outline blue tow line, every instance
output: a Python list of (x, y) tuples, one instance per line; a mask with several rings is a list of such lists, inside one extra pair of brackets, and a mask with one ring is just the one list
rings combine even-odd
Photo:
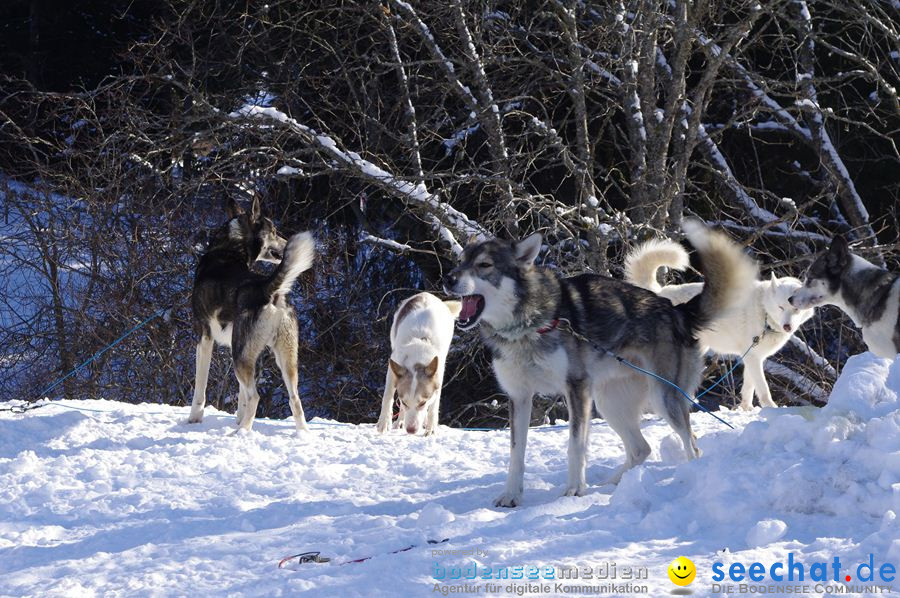
[[(734, 427), (726, 421), (713, 413), (693, 398), (679, 386), (673, 382), (655, 373), (640, 367), (617, 355), (610, 353), (617, 361), (630, 368), (647, 375), (674, 388), (687, 400), (701, 410), (705, 412), (730, 428), (734, 430)], [(697, 400), (721, 383), (737, 366), (742, 361), (739, 358), (732, 367), (720, 378), (712, 385), (701, 393), (696, 396)]]
[(731, 424), (716, 415), (699, 403), (698, 400), (724, 381), (737, 367), (751, 350), (759, 343), (761, 336), (756, 336), (748, 349), (739, 357), (735, 361), (731, 368), (710, 386), (700, 393), (696, 395), (695, 399), (690, 397), (681, 387), (665, 378), (642, 368), (613, 353), (609, 352), (615, 359), (624, 365), (645, 374), (669, 385), (676, 389), (682, 396), (701, 410), (705, 412), (732, 429), (735, 429)]
[[(109, 350), (117, 345), (125, 339), (141, 328), (164, 314), (172, 308), (164, 307), (159, 310), (149, 317), (127, 331), (114, 341), (106, 346), (66, 374), (38, 393), (36, 399), (44, 397), (51, 391), (57, 388), (66, 380), (97, 359)], [(29, 406), (21, 406), (10, 409), (15, 412), (20, 413), (39, 407), (43, 406), (47, 403), (36, 403)], [(51, 401), (54, 399), (47, 399)]]
[[(567, 332), (577, 340), (588, 343), (596, 350), (610, 356), (620, 363), (634, 370), (649, 376), (674, 388), (688, 401), (704, 412), (713, 417), (730, 428), (735, 429), (732, 425), (706, 408), (693, 398), (683, 389), (675, 383), (655, 373), (640, 367), (608, 349), (599, 345), (573, 329), (569, 320), (565, 318), (553, 319), (553, 322), (537, 331), (542, 334), (558, 328), (562, 332)], [(751, 350), (758, 344), (765, 333), (765, 329), (762, 334), (753, 338), (751, 345), (735, 362), (729, 370), (709, 387), (697, 395), (695, 399), (699, 399), (723, 382), (737, 367)]]

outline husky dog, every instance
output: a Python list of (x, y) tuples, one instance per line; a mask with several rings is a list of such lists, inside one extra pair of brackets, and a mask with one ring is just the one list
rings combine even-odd
[(493, 368), (500, 386), (509, 396), (511, 455), (505, 491), (496, 499), (495, 506), (514, 507), (520, 503), (523, 489), (525, 447), (532, 408), (532, 398), (535, 393), (565, 396), (569, 410), (568, 479), (565, 495), (582, 495), (586, 492), (585, 463), (592, 402), (623, 442), (627, 459), (608, 481), (616, 484), (625, 471), (645, 461), (651, 449), (641, 433), (640, 422), (645, 405), (650, 407), (679, 434), (689, 460), (700, 455), (690, 423), (690, 404), (674, 389), (615, 360), (610, 351), (677, 384), (688, 393), (693, 393), (701, 380), (702, 358), (695, 337), (717, 314), (730, 307), (749, 291), (757, 273), (755, 264), (722, 234), (712, 232), (696, 221), (685, 221), (684, 230), (698, 251), (707, 282), (702, 292), (689, 302), (677, 306), (651, 292), (613, 278), (589, 274), (566, 278), (533, 264), (543, 241), (537, 233), (517, 242), (494, 239), (466, 247), (457, 266), (444, 281), (447, 292), (463, 298), (457, 325), (464, 330), (480, 324), (481, 336), (493, 352)]
[(792, 306), (803, 308), (827, 304), (837, 306), (850, 316), (856, 326), (861, 327), (863, 339), (870, 351), (880, 357), (892, 359), (900, 352), (900, 275), (889, 272), (850, 252), (847, 242), (843, 237), (837, 235), (833, 240), (827, 252), (815, 260), (807, 272), (804, 286), (791, 297)]
[[(293, 283), (301, 273), (311, 267), (314, 254), (314, 240), (309, 232), (295, 234), (287, 241), (278, 234), (271, 220), (261, 215), (258, 199), (254, 199), (249, 215), (231, 202), (228, 209), (229, 221), (212, 234), (208, 250), (201, 257), (197, 267), (192, 295), (194, 329), (199, 339), (196, 351), (196, 378), (189, 423), (202, 421), (208, 374), (214, 343), (230, 347), (239, 386), (237, 425), (244, 430), (251, 429), (259, 399), (255, 384), (257, 358), (266, 347), (272, 348), (288, 392), (290, 405), (298, 430), (305, 430), (307, 426), (297, 389), (298, 324), (294, 310), (288, 299)], [(250, 268), (255, 261), (265, 261), (279, 264), (271, 275), (255, 274)]]
[(414, 434), (424, 425), (425, 435), (433, 435), (437, 430), (441, 390), (446, 362), (454, 331), (454, 320), (460, 310), (460, 301), (443, 301), (425, 291), (403, 301), (394, 315), (390, 336), (392, 351), (388, 366), (380, 416), (377, 426), (378, 432), (383, 433), (390, 429), (395, 391), (400, 396), (400, 414), (398, 426), (402, 421), (408, 434)]
[[(723, 355), (745, 355), (744, 360), (744, 377), (741, 390), (741, 408), (748, 410), (752, 408), (754, 392), (758, 395), (760, 406), (775, 407), (763, 368), (764, 361), (783, 347), (798, 328), (814, 314), (813, 309), (797, 309), (788, 302), (792, 294), (803, 285), (800, 280), (790, 277), (775, 278), (774, 272), (768, 281), (754, 280), (752, 289), (734, 309), (725, 312), (697, 335), (701, 346)], [(626, 281), (654, 292), (676, 305), (689, 301), (703, 290), (703, 282), (661, 286), (657, 281), (657, 270), (662, 266), (681, 271), (688, 267), (689, 261), (687, 251), (679, 244), (670, 240), (647, 241), (628, 255), (624, 265)], [(759, 337), (759, 343), (751, 347), (754, 337)]]

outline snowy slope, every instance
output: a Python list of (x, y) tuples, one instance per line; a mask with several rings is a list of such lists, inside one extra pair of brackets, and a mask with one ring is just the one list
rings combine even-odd
[[(529, 432), (525, 505), (513, 510), (491, 508), (491, 500), (501, 491), (508, 454), (508, 432), (467, 432), (442, 428), (438, 437), (377, 436), (372, 425), (353, 426), (311, 422), (314, 431), (297, 438), (289, 421), (258, 420), (251, 435), (233, 434), (233, 418), (208, 408), (203, 425), (183, 425), (188, 409), (129, 405), (102, 401), (55, 404), (21, 415), (0, 412), (0, 595), (267, 595), (353, 596), (432, 595), (435, 567), (565, 565), (647, 567), (649, 595), (669, 595), (673, 588), (664, 571), (679, 554), (692, 558), (698, 569), (693, 595), (710, 595), (712, 562), (773, 563), (791, 553), (802, 562), (840, 560), (853, 568), (874, 553), (875, 563), (900, 563), (900, 401), (900, 357), (892, 363), (867, 354), (850, 359), (825, 409), (782, 409), (724, 414), (738, 428), (732, 432), (705, 414), (692, 415), (704, 457), (684, 464), (678, 441), (657, 418), (647, 418), (643, 426), (654, 452), (647, 464), (627, 474), (617, 488), (592, 486), (585, 498), (560, 497), (565, 479), (566, 429), (546, 427)], [(588, 480), (594, 484), (623, 460), (619, 440), (603, 422), (593, 423)], [(333, 562), (276, 568), (281, 556), (318, 549)], [(481, 550), (481, 556), (431, 556), (437, 550)], [(338, 563), (367, 556), (373, 559), (343, 566)], [(450, 538), (438, 547), (425, 542)]]

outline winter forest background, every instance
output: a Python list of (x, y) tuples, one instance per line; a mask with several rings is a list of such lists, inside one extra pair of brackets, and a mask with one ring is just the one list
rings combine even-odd
[[(0, 397), (26, 399), (162, 307), (173, 306), (169, 317), (153, 321), (54, 392), (53, 396), (188, 404), (193, 386), (194, 349), (188, 301), (193, 269), (208, 230), (224, 221), (225, 199), (258, 196), (284, 232), (312, 229), (318, 239), (318, 260), (293, 294), (301, 320), (300, 393), (307, 413), (355, 422), (376, 420), (389, 349), (388, 330), (395, 306), (416, 289), (439, 291), (441, 275), (472, 235), (520, 236), (538, 229), (546, 237), (541, 262), (572, 274), (587, 270), (620, 276), (623, 254), (638, 241), (678, 233), (682, 217), (693, 214), (725, 228), (761, 261), (763, 275), (799, 275), (836, 232), (848, 235), (865, 257), (898, 268), (898, 187), (900, 183), (900, 4), (897, 0), (653, 1), (572, 2), (356, 1), (331, 2), (101, 1), (11, 0), (0, 8)], [(766, 366), (776, 402), (821, 404), (847, 356), (865, 350), (858, 333), (838, 310), (826, 307)], [(501, 426), (507, 415), (476, 333), (458, 334), (447, 372), (441, 423)], [(209, 403), (224, 408), (237, 391), (226, 350), (218, 349), (210, 380)], [(284, 417), (289, 410), (277, 371), (265, 368), (260, 383), (261, 415)], [(731, 406), (741, 369), (710, 401)], [(534, 412), (540, 420), (555, 402), (547, 397)], [(724, 360), (711, 362), (709, 377), (724, 369)]]

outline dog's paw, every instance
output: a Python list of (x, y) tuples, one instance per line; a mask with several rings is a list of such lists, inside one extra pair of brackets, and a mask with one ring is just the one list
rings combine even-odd
[(745, 411), (749, 411), (753, 410), (753, 407), (752, 402), (741, 402), (739, 406), (739, 409)]
[(494, 506), (504, 508), (516, 508), (521, 502), (521, 493), (515, 493), (505, 492), (494, 500)]
[(387, 431), (391, 429), (391, 421), (379, 418), (376, 429), (379, 434), (383, 434), (387, 432)]
[(192, 424), (201, 423), (202, 421), (203, 416), (204, 415), (201, 414), (197, 415), (191, 415), (186, 421), (187, 424)]
[(576, 496), (578, 497), (586, 495), (586, 485), (578, 485), (576, 486), (570, 486), (565, 490), (564, 496)]

